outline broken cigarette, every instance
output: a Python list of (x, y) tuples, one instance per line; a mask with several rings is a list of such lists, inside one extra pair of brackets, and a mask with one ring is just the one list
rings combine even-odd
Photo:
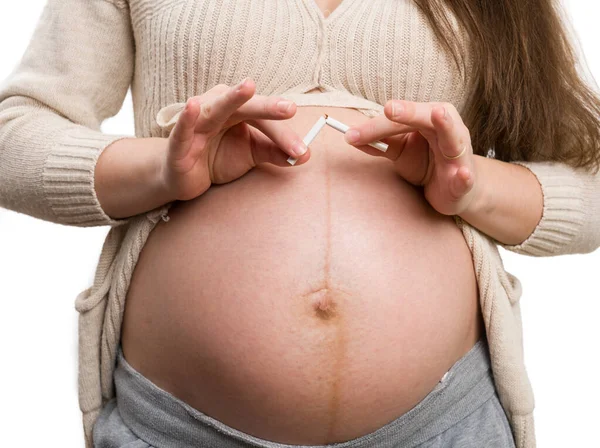
[[(326, 124), (326, 116), (321, 116), (315, 124), (306, 135), (303, 140), (304, 144), (307, 146), (315, 139), (318, 134)], [(290, 156), (286, 161), (292, 165), (296, 163), (297, 159)]]
[[(326, 124), (339, 131), (345, 133), (349, 130), (349, 126), (344, 124), (339, 121), (332, 118), (326, 114), (320, 117), (304, 138), (303, 141), (307, 147), (311, 143)], [(386, 152), (388, 148), (387, 144), (380, 141), (367, 144), (383, 152)], [(292, 165), (294, 165), (298, 159), (290, 156), (286, 161)]]
[[(340, 132), (345, 133), (349, 130), (350, 127), (328, 116), (327, 115), (326, 122), (327, 124)], [(381, 151), (386, 152), (388, 148), (388, 145), (380, 141), (372, 143), (368, 143), (368, 145)]]

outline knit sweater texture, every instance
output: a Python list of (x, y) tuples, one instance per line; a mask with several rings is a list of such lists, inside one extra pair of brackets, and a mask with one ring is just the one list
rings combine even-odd
[[(99, 130), (103, 121), (119, 112), (129, 88), (132, 92), (136, 137), (167, 137), (188, 98), (202, 93), (219, 83), (231, 85), (248, 76), (255, 81), (257, 94), (285, 96), (302, 105), (353, 107), (369, 117), (380, 115), (387, 99), (451, 102), (462, 114), (468, 97), (471, 79), (462, 79), (422, 14), (411, 0), (345, 0), (326, 18), (313, 0), (49, 0), (21, 61), (0, 87), (0, 206), (45, 220), (72, 226), (110, 226), (98, 263), (93, 284), (78, 295), (74, 303), (79, 313), (79, 399), (87, 448), (92, 448), (92, 427), (104, 403), (115, 396), (113, 374), (127, 289), (142, 247), (158, 220), (167, 218), (171, 203), (126, 219), (112, 219), (102, 210), (94, 190), (94, 168), (99, 155), (110, 143), (132, 135), (108, 135)], [(520, 308), (521, 282), (504, 269), (498, 246), (519, 254), (538, 257), (591, 252), (600, 246), (600, 176), (561, 163), (513, 161), (528, 168), (537, 178), (543, 190), (543, 216), (532, 234), (519, 245), (504, 245), (473, 227), (456, 215), (454, 219), (472, 253), (496, 386), (501, 403), (508, 416), (518, 448), (535, 448), (534, 399), (524, 362)], [(322, 93), (305, 93), (317, 87)], [(457, 39), (466, 36), (457, 28)]]

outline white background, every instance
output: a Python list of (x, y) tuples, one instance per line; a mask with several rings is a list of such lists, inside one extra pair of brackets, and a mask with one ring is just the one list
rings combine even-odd
[[(77, 315), (73, 300), (80, 291), (90, 285), (107, 227), (81, 228), (56, 225), (0, 208), (0, 382), (2, 393), (0, 405), (2, 446), (18, 446), (83, 447), (82, 429), (77, 399)], [(599, 446), (600, 395), (598, 361), (600, 357), (598, 321), (600, 317), (600, 249), (592, 254), (539, 258), (517, 255), (500, 248), (507, 270), (519, 277), (523, 285), (522, 305), (526, 364), (535, 393), (538, 447), (580, 447)], [(19, 61), (28, 43), (45, 2), (41, 0), (0, 2), (0, 80), (6, 78)], [(600, 5), (593, 1), (573, 0), (563, 2), (570, 16), (592, 75), (600, 81), (599, 25)], [(134, 134), (131, 98), (129, 94), (120, 113), (103, 124), (102, 130), (107, 133)]]

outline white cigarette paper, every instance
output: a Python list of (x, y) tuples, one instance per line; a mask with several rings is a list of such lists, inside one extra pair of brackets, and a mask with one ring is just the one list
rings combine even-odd
[[(345, 133), (349, 130), (350, 127), (328, 116), (326, 120), (327, 124), (340, 132)], [(368, 145), (377, 149), (383, 152), (386, 152), (388, 148), (388, 145), (380, 141), (376, 141), (378, 142), (368, 143)]]
[[(337, 130), (343, 133), (346, 133), (351, 128), (347, 125), (326, 115), (320, 117), (304, 138), (303, 141), (306, 146), (310, 145), (326, 124)], [(388, 148), (387, 144), (380, 141), (375, 142), (367, 144), (383, 152), (386, 152)], [(298, 159), (291, 156), (286, 161), (290, 164), (294, 166)]]
[[(304, 145), (309, 146), (326, 124), (326, 120), (324, 116), (321, 116), (303, 139)], [(295, 164), (298, 159), (290, 156), (286, 161), (292, 165), (296, 165)]]

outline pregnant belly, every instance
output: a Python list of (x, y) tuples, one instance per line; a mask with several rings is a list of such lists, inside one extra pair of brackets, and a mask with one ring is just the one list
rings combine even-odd
[[(169, 222), (160, 222), (151, 233), (141, 253), (127, 295), (122, 334), (123, 353), (130, 364), (154, 383), (202, 412), (234, 428), (263, 439), (290, 444), (325, 444), (349, 440), (373, 431), (409, 411), (432, 390), (446, 371), (471, 348), (483, 332), (475, 275), (471, 255), (462, 234), (452, 218), (435, 212), (420, 191), (394, 173), (390, 160), (368, 155), (346, 144), (341, 133), (326, 126), (311, 146), (311, 157), (307, 164), (286, 168), (263, 164), (230, 184), (214, 186), (198, 198), (172, 205)], [(323, 112), (350, 125), (369, 119), (354, 109), (326, 107), (301, 107), (288, 123), (302, 138)]]

